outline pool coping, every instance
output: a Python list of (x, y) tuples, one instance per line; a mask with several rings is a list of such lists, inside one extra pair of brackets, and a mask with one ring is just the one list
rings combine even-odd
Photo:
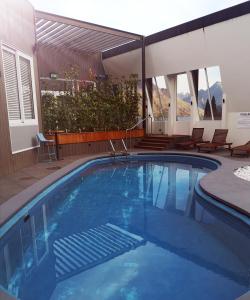
[[(217, 169), (209, 173), (200, 180), (200, 187), (207, 195), (249, 217), (250, 217), (250, 183), (234, 175), (233, 171), (237, 168), (250, 164), (244, 160), (236, 161), (215, 155), (202, 153), (192, 153), (185, 151), (168, 151), (170, 150), (158, 152), (154, 151), (135, 151), (131, 152), (132, 155), (143, 154), (165, 155), (170, 154), (185, 155), (193, 157), (198, 157), (211, 159), (218, 162), (222, 165)], [(78, 167), (88, 162), (99, 158), (110, 157), (107, 153), (98, 153), (100, 154), (91, 155), (77, 160), (49, 175), (45, 177), (11, 198), (4, 203), (0, 205), (0, 227), (4, 224), (23, 207), (44, 190), (58, 180)]]

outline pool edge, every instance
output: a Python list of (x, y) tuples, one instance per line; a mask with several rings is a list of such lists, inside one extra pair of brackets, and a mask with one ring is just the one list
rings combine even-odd
[[(13, 217), (31, 201), (45, 190), (55, 183), (81, 166), (99, 159), (108, 158), (112, 157), (106, 153), (96, 155), (92, 155), (79, 159), (57, 171), (45, 177), (8, 200), (0, 206), (0, 228), (4, 226)], [(249, 207), (249, 211), (236, 205), (232, 205), (231, 201), (229, 201), (220, 197), (215, 193), (210, 190), (215, 188), (214, 183), (218, 183), (216, 179), (211, 181), (211, 173), (215, 177), (214, 175), (219, 172), (220, 179), (221, 177), (221, 172), (228, 173), (229, 166), (234, 169), (237, 165), (241, 165), (241, 162), (235, 162), (226, 158), (208, 154), (184, 152), (185, 151), (163, 151), (159, 152), (143, 151), (131, 152), (131, 155), (159, 155), (157, 156), (166, 155), (181, 155), (211, 160), (221, 165), (215, 170), (213, 170), (201, 179), (200, 186), (204, 193), (216, 200), (221, 202), (225, 205), (229, 206), (250, 218), (250, 204)], [(248, 192), (250, 195), (250, 186), (248, 186)], [(238, 179), (235, 175), (233, 179)], [(245, 183), (241, 181), (241, 185)], [(236, 184), (239, 181), (235, 180)]]

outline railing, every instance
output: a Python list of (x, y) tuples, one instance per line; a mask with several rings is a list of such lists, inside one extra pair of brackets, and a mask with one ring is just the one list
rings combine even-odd
[[(127, 148), (131, 149), (131, 131), (141, 124), (145, 121), (149, 119), (151, 120), (151, 125), (150, 128), (151, 126), (150, 130), (152, 135), (152, 117), (153, 116), (149, 115), (143, 119), (139, 121), (134, 125), (130, 128), (126, 129), (126, 142)], [(128, 133), (130, 133), (129, 136), (129, 147), (128, 144)]]
[(128, 152), (127, 146), (126, 145), (123, 139), (121, 139), (122, 143), (123, 146), (126, 153)]
[[(123, 139), (121, 139), (122, 144), (124, 149), (124, 152), (122, 151), (119, 153), (125, 155), (127, 156), (128, 154), (128, 150), (126, 145)], [(111, 139), (110, 138), (109, 142), (112, 149), (111, 155), (115, 156), (117, 151), (116, 151), (113, 143)]]
[(112, 149), (114, 155), (115, 155), (115, 151), (116, 153), (112, 140), (109, 140), (110, 145)]

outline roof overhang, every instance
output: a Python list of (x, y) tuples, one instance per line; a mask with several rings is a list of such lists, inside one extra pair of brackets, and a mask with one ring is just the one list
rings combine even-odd
[(75, 51), (93, 54), (102, 52), (130, 43), (136, 41), (140, 41), (143, 37), (140, 35), (115, 29), (86, 22), (61, 16), (36, 10), (36, 18), (35, 22), (36, 26), (36, 31), (37, 45), (40, 47), (61, 47), (70, 49)]

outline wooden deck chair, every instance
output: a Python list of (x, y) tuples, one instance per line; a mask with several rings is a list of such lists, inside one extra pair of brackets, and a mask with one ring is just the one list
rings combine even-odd
[(222, 147), (227, 146), (230, 151), (232, 143), (230, 143), (226, 142), (227, 135), (228, 133), (228, 129), (215, 129), (215, 130), (212, 141), (210, 142), (201, 143), (197, 144), (197, 147), (199, 152), (201, 151), (210, 152), (215, 151), (220, 147)]
[(204, 128), (193, 128), (192, 133), (189, 140), (182, 142), (176, 144), (177, 149), (178, 148), (185, 149), (189, 149), (193, 148), (199, 143), (203, 142), (203, 138)]
[(231, 156), (236, 155), (246, 155), (248, 157), (250, 153), (250, 142), (249, 140), (246, 144), (234, 147), (231, 150)]

